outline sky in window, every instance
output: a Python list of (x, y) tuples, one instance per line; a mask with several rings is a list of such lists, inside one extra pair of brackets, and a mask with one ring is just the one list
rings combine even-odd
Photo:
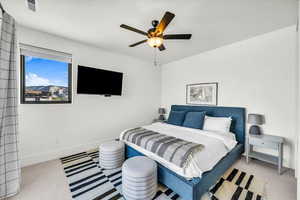
[(47, 85), (63, 86), (67, 87), (68, 85), (68, 63), (61, 62), (47, 59), (25, 56), (25, 75), (26, 81), (25, 85), (28, 86), (49, 86)]

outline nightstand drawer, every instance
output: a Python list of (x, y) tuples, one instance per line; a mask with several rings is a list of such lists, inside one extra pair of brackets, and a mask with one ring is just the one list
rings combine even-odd
[(273, 142), (269, 141), (263, 140), (260, 138), (253, 137), (249, 137), (249, 144), (256, 146), (267, 148), (278, 149), (278, 143)]

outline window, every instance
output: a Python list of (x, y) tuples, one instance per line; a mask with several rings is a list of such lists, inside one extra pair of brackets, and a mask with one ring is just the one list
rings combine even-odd
[(55, 51), (21, 44), (21, 103), (35, 104), (48, 103), (46, 104), (57, 103), (71, 103), (72, 93), (72, 81), (71, 83), (72, 75), (72, 59), (70, 54)]

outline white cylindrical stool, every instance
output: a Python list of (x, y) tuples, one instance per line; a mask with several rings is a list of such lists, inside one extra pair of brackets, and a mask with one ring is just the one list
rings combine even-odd
[(102, 168), (107, 169), (113, 169), (121, 167), (124, 161), (125, 157), (125, 146), (123, 142), (119, 141), (110, 141), (105, 143), (104, 143), (99, 146), (99, 164)]
[(157, 191), (157, 166), (156, 162), (144, 156), (136, 156), (125, 161), (122, 167), (122, 193), (126, 200), (152, 200), (155, 195)]

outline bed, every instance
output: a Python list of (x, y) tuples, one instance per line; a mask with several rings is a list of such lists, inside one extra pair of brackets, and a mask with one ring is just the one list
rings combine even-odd
[[(224, 174), (227, 169), (231, 167), (234, 162), (239, 159), (241, 155), (244, 151), (245, 139), (245, 109), (237, 107), (227, 107), (205, 106), (172, 105), (171, 108), (172, 111), (205, 111), (207, 115), (215, 117), (231, 117), (232, 121), (230, 129), (230, 132), (234, 133), (237, 143), (216, 165), (209, 171), (203, 173), (201, 178), (197, 177), (190, 179), (185, 178), (162, 164), (158, 163), (158, 176), (159, 182), (165, 185), (174, 191), (178, 194), (185, 200), (199, 200), (204, 193), (208, 191), (210, 187), (214, 185), (219, 178)], [(131, 146), (127, 144), (126, 147), (126, 158), (134, 157), (135, 156), (144, 155), (142, 152), (137, 150)]]

